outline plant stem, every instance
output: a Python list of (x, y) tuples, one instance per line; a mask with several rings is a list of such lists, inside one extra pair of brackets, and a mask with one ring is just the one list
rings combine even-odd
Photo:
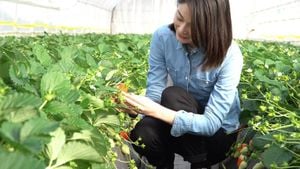
[(48, 101), (46, 99), (39, 108), (39, 111), (41, 111), (45, 105), (46, 105)]
[(292, 124), (288, 125), (282, 126), (279, 127), (270, 129), (269, 131), (273, 131), (282, 129), (292, 127), (294, 125)]

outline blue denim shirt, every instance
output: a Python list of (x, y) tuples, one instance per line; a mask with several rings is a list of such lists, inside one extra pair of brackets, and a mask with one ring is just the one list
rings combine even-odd
[(199, 49), (188, 53), (185, 47), (177, 40), (174, 32), (167, 26), (163, 26), (153, 33), (150, 49), (149, 64), (149, 70), (147, 80), (147, 85), (146, 96), (155, 101), (160, 103), (161, 93), (167, 86), (168, 79), (171, 79), (174, 86), (178, 86), (187, 90), (205, 109), (202, 115), (182, 110), (176, 112), (175, 118), (171, 130), (171, 134), (176, 137), (180, 136), (187, 133), (210, 136), (222, 127), (227, 132), (231, 132), (237, 129), (239, 125), (240, 103), (237, 88), (240, 78), (243, 62), (243, 57), (237, 44), (233, 42), (228, 50), (225, 58), (223, 62), (219, 67), (211, 69), (207, 71), (202, 71), (201, 69), (204, 58), (203, 50)]

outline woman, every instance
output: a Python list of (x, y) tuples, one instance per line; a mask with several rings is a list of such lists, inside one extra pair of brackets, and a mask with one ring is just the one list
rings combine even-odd
[[(150, 67), (148, 73), (146, 97), (124, 92), (125, 100), (129, 105), (139, 109), (139, 113), (144, 115), (131, 132), (130, 137), (134, 141), (140, 137), (145, 148), (134, 146), (135, 150), (141, 155), (145, 156), (150, 163), (158, 168), (173, 168), (174, 153), (180, 154), (187, 161), (191, 163), (192, 168), (196, 168), (204, 164), (211, 165), (224, 159), (231, 146), (235, 141), (237, 135), (235, 131), (239, 125), (240, 104), (237, 90), (243, 63), (243, 58), (240, 49), (232, 40), (232, 30), (229, 0), (178, 0), (173, 24), (159, 28), (153, 35), (151, 43), (149, 62)], [(168, 79), (172, 79), (172, 86), (167, 86)]]

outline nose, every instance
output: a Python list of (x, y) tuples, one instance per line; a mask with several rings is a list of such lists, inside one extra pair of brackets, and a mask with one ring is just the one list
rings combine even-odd
[(189, 31), (188, 28), (189, 27), (185, 24), (182, 24), (178, 27), (177, 31), (178, 29), (179, 33), (184, 34), (182, 35), (187, 35)]

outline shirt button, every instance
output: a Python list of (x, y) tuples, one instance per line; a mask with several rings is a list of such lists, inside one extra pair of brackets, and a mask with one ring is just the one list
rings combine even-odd
[(188, 80), (188, 77), (186, 75), (185, 79)]

